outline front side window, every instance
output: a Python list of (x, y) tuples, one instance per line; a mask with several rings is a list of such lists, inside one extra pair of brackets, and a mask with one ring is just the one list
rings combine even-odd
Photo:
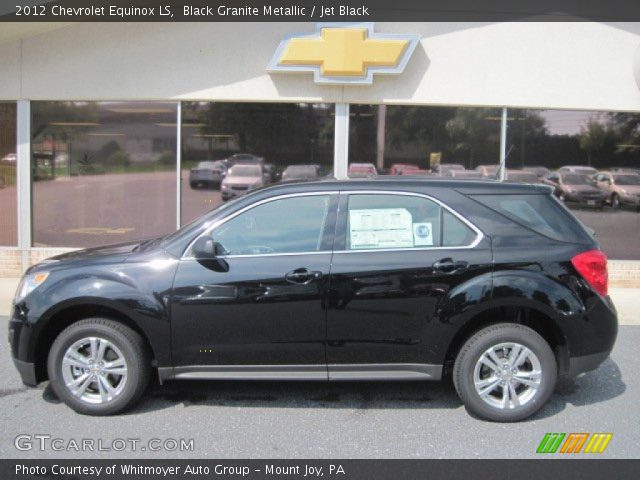
[(347, 226), (347, 249), (352, 250), (421, 248), (438, 247), (457, 247), (471, 245), (477, 235), (470, 227), (436, 202), (420, 196), (380, 194), (356, 194), (349, 196)]
[(323, 250), (323, 235), (329, 210), (330, 195), (315, 195), (284, 198), (259, 205), (232, 218), (212, 231), (213, 240), (222, 245), (226, 255), (245, 255), (317, 252)]

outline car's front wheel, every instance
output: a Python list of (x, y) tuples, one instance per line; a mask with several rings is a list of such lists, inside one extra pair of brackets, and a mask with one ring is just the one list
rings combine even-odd
[(490, 326), (478, 331), (468, 339), (461, 349), (455, 361), (453, 377), (455, 387), (462, 401), (470, 412), (484, 419), (501, 422), (517, 421), (525, 419), (540, 409), (547, 401), (554, 390), (557, 378), (557, 366), (555, 356), (548, 343), (536, 331), (521, 325), (504, 323)]
[(102, 318), (90, 318), (75, 323), (63, 330), (54, 341), (48, 356), (48, 371), (50, 383), (58, 398), (78, 413), (93, 415), (107, 415), (119, 413), (129, 408), (138, 401), (149, 383), (150, 375), (150, 366), (149, 355), (144, 341), (138, 333), (121, 323)]

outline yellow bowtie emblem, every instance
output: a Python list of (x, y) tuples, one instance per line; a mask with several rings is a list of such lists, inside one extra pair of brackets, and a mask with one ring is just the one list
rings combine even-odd
[(374, 34), (372, 23), (345, 26), (340, 24), (319, 25), (316, 34), (291, 36), (281, 43), (269, 67), (269, 71), (314, 71), (316, 83), (371, 83), (374, 73), (400, 74), (420, 39), (413, 35)]

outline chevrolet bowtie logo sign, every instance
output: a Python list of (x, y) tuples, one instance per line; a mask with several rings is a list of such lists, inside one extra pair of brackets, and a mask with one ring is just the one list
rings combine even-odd
[(371, 84), (374, 74), (397, 74), (402, 73), (419, 40), (418, 35), (384, 34), (374, 33), (373, 22), (359, 24), (319, 24), (315, 33), (309, 34), (292, 35), (281, 42), (268, 68), (269, 72), (314, 72), (315, 83), (334, 84)]

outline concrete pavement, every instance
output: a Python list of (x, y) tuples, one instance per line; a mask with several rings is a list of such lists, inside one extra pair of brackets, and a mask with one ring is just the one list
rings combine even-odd
[[(640, 289), (634, 288), (610, 288), (610, 294), (618, 311), (619, 317), (619, 321), (621, 325), (640, 325)], [(11, 303), (16, 290), (20, 278), (0, 278), (0, 316), (10, 315)]]

